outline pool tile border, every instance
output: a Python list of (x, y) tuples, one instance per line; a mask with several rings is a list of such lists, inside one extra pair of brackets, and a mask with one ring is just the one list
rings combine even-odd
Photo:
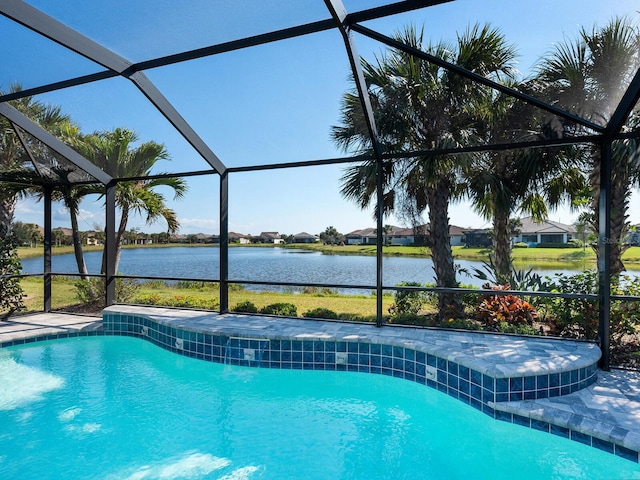
[[(541, 399), (570, 394), (593, 384), (597, 379), (597, 363), (573, 370), (529, 376), (493, 377), (472, 368), (413, 347), (374, 343), (360, 339), (350, 340), (330, 338), (271, 338), (266, 334), (260, 337), (241, 334), (228, 334), (175, 326), (137, 314), (104, 311), (103, 316), (103, 334), (141, 337), (171, 352), (197, 359), (242, 366), (283, 369), (346, 371), (380, 374), (413, 381), (434, 388), (467, 404), (498, 420), (513, 423), (570, 439), (635, 462), (639, 462), (639, 452), (612, 441), (548, 420), (532, 418), (501, 409), (503, 403), (516, 401)], [(85, 332), (89, 335), (99, 333)]]

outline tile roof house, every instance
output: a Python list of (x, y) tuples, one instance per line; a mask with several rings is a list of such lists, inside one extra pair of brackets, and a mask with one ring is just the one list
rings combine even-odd
[(270, 243), (279, 244), (284, 243), (284, 240), (283, 240), (278, 232), (261, 232), (261, 233), (258, 237), (259, 241), (263, 243)]
[(526, 217), (521, 219), (522, 226), (518, 235), (514, 236), (513, 241), (527, 243), (530, 245), (555, 243), (556, 244), (564, 244), (576, 236), (577, 231), (575, 227), (558, 222), (552, 221), (535, 222), (532, 217)]
[[(407, 228), (392, 226), (390, 231), (384, 234), (385, 239), (387, 244), (407, 246), (408, 245), (425, 245), (428, 234), (428, 225), (422, 225), (411, 228)], [(352, 245), (371, 244), (375, 244), (377, 239), (376, 228), (367, 228), (360, 230), (356, 230), (345, 235), (346, 243)], [(464, 237), (464, 230), (456, 226), (450, 226), (451, 245), (461, 245)]]
[(319, 236), (310, 234), (305, 232), (303, 232), (293, 235), (293, 243), (306, 243), (306, 244), (319, 242), (320, 240)]
[(246, 235), (234, 232), (229, 232), (228, 235), (228, 240), (230, 243), (234, 243), (247, 244), (251, 243), (248, 235)]

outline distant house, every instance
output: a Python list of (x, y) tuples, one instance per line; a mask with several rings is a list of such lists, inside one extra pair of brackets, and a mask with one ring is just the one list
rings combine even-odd
[(347, 245), (356, 245), (371, 244), (375, 244), (377, 236), (374, 228), (365, 228), (367, 229), (356, 230), (345, 234), (345, 240)]
[(258, 238), (259, 241), (263, 243), (269, 243), (280, 244), (284, 243), (284, 240), (283, 240), (278, 232), (261, 232), (261, 233)]
[(305, 232), (302, 232), (295, 235), (293, 235), (293, 243), (301, 243), (308, 244), (315, 243), (320, 241), (320, 238), (318, 236), (310, 234)]
[[(404, 246), (413, 245), (428, 245), (428, 225), (420, 225), (412, 228), (408, 228), (392, 226), (389, 232), (385, 232), (383, 236), (387, 244)], [(377, 240), (376, 228), (366, 228), (368, 229), (356, 230), (345, 235), (346, 243), (352, 245), (375, 244)], [(455, 226), (451, 226), (450, 231), (452, 245), (460, 245), (464, 236), (463, 230), (459, 227)]]
[(464, 237), (461, 241), (468, 247), (479, 247), (484, 248), (488, 247), (492, 245), (492, 240), (490, 236), (490, 229), (464, 229)]
[(85, 231), (86, 239), (86, 244), (89, 245), (100, 245), (101, 243), (98, 237), (98, 232), (94, 231), (87, 231), (86, 233)]
[(540, 244), (564, 244), (576, 236), (577, 231), (575, 227), (558, 222), (551, 221), (535, 222), (532, 217), (524, 217), (521, 221), (520, 233), (512, 239), (515, 242), (523, 242), (533, 246)]
[(250, 240), (249, 236), (242, 234), (234, 232), (229, 232), (228, 235), (228, 241), (231, 243), (249, 244)]

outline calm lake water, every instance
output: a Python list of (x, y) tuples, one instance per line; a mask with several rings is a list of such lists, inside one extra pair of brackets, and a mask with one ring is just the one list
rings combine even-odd
[[(368, 256), (326, 255), (319, 252), (278, 248), (244, 247), (229, 248), (229, 280), (358, 285), (376, 285), (376, 258)], [(219, 279), (219, 247), (170, 247), (164, 248), (123, 249), (119, 270), (120, 274), (156, 277), (173, 277), (189, 279)], [(383, 257), (383, 283), (387, 286), (394, 286), (401, 282), (418, 282), (423, 284), (434, 282), (434, 274), (431, 260), (427, 258), (405, 257)], [(55, 273), (78, 273), (74, 256), (69, 254), (52, 257), (52, 268)], [(85, 258), (89, 272), (99, 274), (102, 252), (87, 252)], [(41, 273), (43, 269), (43, 258), (31, 258), (22, 260), (24, 273)], [(581, 270), (535, 269), (540, 275), (552, 275), (556, 273), (574, 274)], [(474, 268), (482, 268), (482, 262), (458, 260), (456, 264), (470, 271)], [(484, 282), (477, 278), (460, 275), (459, 282), (479, 286)]]

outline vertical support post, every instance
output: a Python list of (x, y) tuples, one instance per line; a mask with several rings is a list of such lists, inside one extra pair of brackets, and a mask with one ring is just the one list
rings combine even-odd
[(229, 247), (228, 243), (228, 174), (226, 171), (220, 174), (220, 261), (220, 312), (224, 313), (228, 312), (228, 251)]
[(44, 304), (43, 306), (44, 312), (50, 312), (52, 308), (52, 274), (51, 276), (52, 268), (52, 187), (48, 185), (44, 185), (44, 232), (44, 266), (43, 270), (44, 274), (44, 289), (43, 293), (44, 299)]
[(376, 327), (382, 327), (383, 323), (383, 242), (384, 238), (383, 223), (384, 208), (383, 171), (383, 162), (381, 157), (376, 159), (376, 191), (377, 195), (376, 212), (376, 226), (377, 230), (376, 241), (377, 242), (376, 249)]
[(377, 272), (376, 289), (376, 327), (382, 327), (383, 323), (382, 291), (383, 281), (383, 259), (382, 255), (383, 229), (382, 231), (384, 206), (383, 177), (383, 161), (382, 148), (376, 126), (374, 114), (361, 62), (351, 30), (350, 26), (347, 21), (347, 13), (342, 0), (325, 0), (325, 4), (336, 23), (342, 36), (363, 111), (366, 125), (376, 160), (376, 178), (377, 200), (376, 208), (377, 220), (377, 234), (376, 263)]
[(612, 172), (612, 144), (610, 140), (605, 140), (600, 146), (600, 184), (598, 212), (599, 216), (598, 249), (598, 281), (599, 327), (598, 331), (600, 347), (603, 355), (600, 360), (600, 368), (605, 371), (610, 371), (610, 329), (611, 285), (610, 260), (611, 252), (611, 194)]
[(115, 230), (116, 220), (116, 181), (111, 181), (106, 185), (105, 206), (106, 204), (105, 220), (105, 306), (112, 306), (115, 302), (115, 280), (116, 240)]

